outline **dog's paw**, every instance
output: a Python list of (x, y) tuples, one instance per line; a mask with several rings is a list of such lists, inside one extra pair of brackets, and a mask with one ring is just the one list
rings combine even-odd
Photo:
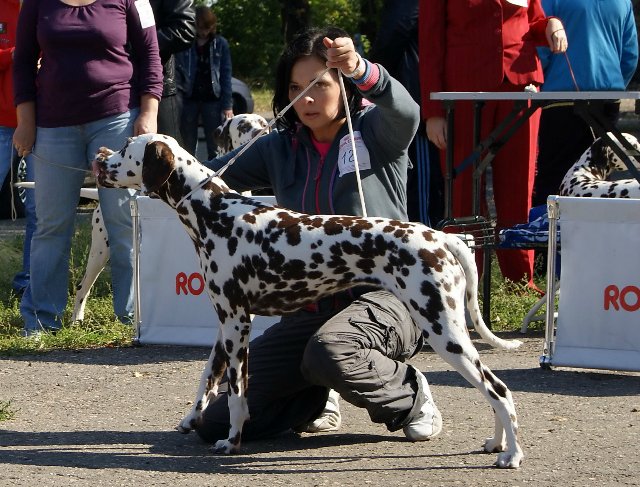
[(224, 440), (219, 440), (211, 447), (211, 451), (216, 454), (220, 455), (224, 455), (235, 454), (239, 452), (239, 445), (233, 445), (229, 439)]
[(182, 419), (176, 428), (176, 430), (183, 434), (187, 434), (188, 433), (194, 428), (195, 424), (195, 419), (193, 415), (189, 414)]
[(499, 468), (506, 468), (515, 469), (519, 468), (522, 462), (524, 456), (522, 452), (519, 450), (514, 453), (506, 452), (499, 454), (497, 460), (494, 465)]
[(495, 438), (487, 438), (484, 444), (484, 448), (485, 452), (490, 453), (499, 453), (505, 451), (506, 447), (506, 444), (503, 439), (502, 441)]

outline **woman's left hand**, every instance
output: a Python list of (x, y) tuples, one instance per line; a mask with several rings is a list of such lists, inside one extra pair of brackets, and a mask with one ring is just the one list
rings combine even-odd
[(547, 24), (546, 31), (546, 36), (549, 47), (553, 53), (564, 53), (568, 48), (568, 40), (562, 22), (556, 18), (550, 18)]
[(136, 136), (148, 133), (157, 133), (157, 119), (159, 100), (153, 96), (148, 94), (142, 94), (141, 101), (140, 112), (134, 123), (134, 136)]
[(356, 52), (352, 39), (348, 37), (337, 38), (333, 40), (325, 37), (323, 41), (327, 49), (327, 59), (326, 66), (328, 67), (340, 69), (344, 74), (352, 74), (356, 68), (359, 67), (360, 59)]

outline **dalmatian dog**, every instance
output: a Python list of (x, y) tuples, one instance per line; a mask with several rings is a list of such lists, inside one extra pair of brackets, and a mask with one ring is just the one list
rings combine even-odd
[[(616, 171), (626, 171), (627, 167), (623, 162), (603, 140), (599, 138), (590, 146), (570, 169), (564, 177), (560, 187), (559, 194), (563, 196), (613, 198), (640, 198), (640, 183), (635, 178), (614, 180), (607, 180)], [(626, 139), (636, 150), (640, 151), (640, 145), (637, 139), (631, 134), (625, 133), (623, 135)], [(630, 157), (636, 168), (640, 169), (640, 164), (635, 157)]]
[[(219, 149), (219, 154), (221, 155), (241, 146), (248, 142), (258, 134), (269, 125), (265, 118), (257, 114), (239, 114), (225, 120), (215, 131), (214, 138)], [(264, 133), (269, 133), (266, 129)]]
[[(108, 236), (102, 217), (99, 203), (92, 214), (91, 223), (92, 227), (91, 236), (91, 243), (86, 268), (83, 278), (76, 287), (76, 293), (71, 321), (83, 321), (87, 301), (91, 288), (106, 265), (110, 256)], [(225, 121), (216, 131), (218, 147), (222, 149), (222, 154), (237, 148), (246, 143), (259, 133), (264, 128), (268, 126), (268, 122), (262, 116), (255, 114), (239, 114)], [(82, 196), (98, 201), (97, 191), (94, 191)]]
[(231, 454), (239, 451), (243, 425), (248, 417), (246, 397), (251, 314), (276, 315), (294, 311), (327, 295), (358, 285), (367, 284), (388, 289), (404, 303), (433, 349), (483, 394), (495, 413), (495, 435), (485, 441), (484, 450), (498, 453), (496, 465), (503, 468), (517, 468), (524, 457), (518, 441), (518, 423), (511, 392), (482, 362), (466, 328), (465, 303), (480, 336), (493, 346), (509, 349), (517, 348), (522, 342), (501, 339), (493, 334), (482, 321), (477, 299), (478, 277), (472, 252), (458, 237), (434, 230), (420, 224), (373, 217), (306, 215), (276, 206), (270, 206), (236, 193), (168, 136), (148, 134), (132, 138), (119, 152), (101, 147), (94, 164), (97, 181), (101, 186), (133, 188), (155, 195), (175, 210), (195, 246), (209, 296), (220, 322), (217, 338), (202, 375), (193, 406), (177, 428), (185, 434), (199, 424), (202, 412), (217, 394), (220, 381), (226, 371), (229, 381), (230, 430), (228, 438), (217, 442), (213, 447), (215, 453)]

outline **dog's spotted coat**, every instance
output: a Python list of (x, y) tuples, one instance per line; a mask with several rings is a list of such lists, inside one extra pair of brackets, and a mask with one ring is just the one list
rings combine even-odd
[[(640, 184), (635, 178), (610, 181), (606, 179), (616, 171), (624, 171), (628, 169), (623, 162), (602, 139), (597, 139), (583, 154), (567, 173), (563, 179), (558, 193), (563, 196), (613, 198), (640, 198)], [(636, 150), (640, 150), (640, 145), (634, 136), (624, 133), (623, 135)], [(633, 156), (631, 160), (640, 171), (640, 166)]]
[(367, 283), (390, 290), (405, 304), (433, 349), (482, 392), (495, 412), (495, 436), (487, 439), (483, 448), (489, 452), (499, 452), (496, 466), (517, 469), (524, 455), (518, 442), (516, 412), (510, 391), (481, 361), (467, 331), (465, 321), (465, 299), (477, 331), (492, 345), (515, 349), (521, 342), (503, 340), (492, 334), (482, 321), (477, 302), (477, 273), (472, 253), (459, 238), (416, 224), (381, 218), (308, 215), (266, 205), (231, 191), (220, 178), (213, 178), (194, 191), (197, 186), (212, 174), (169, 137), (160, 135), (144, 135), (131, 139), (119, 153), (102, 147), (96, 158), (94, 170), (100, 185), (133, 188), (155, 194), (175, 210), (194, 243), (211, 300), (220, 320), (218, 336), (204, 371), (192, 410), (180, 423), (178, 430), (187, 432), (197, 425), (210, 399), (217, 395), (219, 383), (226, 369), (230, 386), (229, 398), (230, 426), (229, 437), (216, 443), (213, 448), (220, 453), (234, 453), (239, 450), (242, 427), (249, 415), (246, 400), (248, 347), (252, 313), (264, 315), (280, 314), (298, 309), (330, 293)]

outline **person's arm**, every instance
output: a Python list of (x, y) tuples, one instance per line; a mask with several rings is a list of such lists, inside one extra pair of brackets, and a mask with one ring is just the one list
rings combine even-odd
[(35, 102), (28, 101), (19, 104), (16, 108), (17, 120), (17, 126), (13, 136), (13, 143), (17, 150), (18, 156), (23, 157), (30, 153), (35, 143), (36, 129)]
[(636, 25), (633, 10), (629, 4), (627, 16), (624, 20), (624, 26), (622, 36), (621, 72), (624, 80), (625, 86), (627, 86), (631, 80), (636, 70), (638, 61), (638, 41)]
[(447, 141), (445, 112), (441, 101), (430, 99), (430, 93), (444, 91), (446, 44), (446, 30), (447, 0), (420, 0), (419, 7), (419, 69), (421, 92), (421, 114), (426, 123), (426, 135), (439, 149), (445, 150)]
[(220, 76), (221, 94), (220, 99), (223, 112), (225, 118), (231, 118), (233, 114), (232, 83), (232, 64), (230, 50), (228, 43), (224, 38), (220, 37), (221, 45)]
[(128, 3), (127, 16), (127, 23), (128, 31), (134, 53), (133, 60), (137, 63), (138, 79), (139, 84), (138, 90), (141, 95), (139, 117), (135, 122), (134, 129), (135, 135), (146, 133), (155, 133), (157, 129), (157, 117), (158, 103), (161, 98), (163, 89), (163, 80), (162, 67), (159, 54), (157, 34), (154, 24), (149, 25), (149, 19), (141, 19), (132, 0)]
[(367, 123), (363, 130), (363, 137), (367, 136), (364, 130), (371, 131), (369, 140), (374, 141), (379, 149), (388, 153), (387, 160), (395, 160), (399, 153), (406, 150), (414, 136), (419, 123), (419, 110), (418, 106), (406, 89), (400, 82), (391, 77), (383, 67), (377, 64), (371, 63), (356, 54), (353, 42), (349, 37), (332, 39), (325, 38), (324, 42), (327, 47), (327, 66), (339, 69), (352, 80), (354, 85), (360, 92), (364, 98), (372, 102), (376, 106), (367, 112)]
[(13, 56), (14, 102), (16, 106), (17, 126), (13, 137), (13, 141), (19, 156), (24, 156), (31, 151), (35, 142), (36, 126), (36, 78), (40, 48), (37, 38), (37, 24), (38, 0), (24, 0), (18, 19), (16, 41), (16, 45)]
[(190, 47), (195, 39), (195, 11), (190, 0), (161, 0), (155, 7), (154, 12), (156, 20), (156, 27), (160, 57), (163, 64), (173, 55)]
[(134, 136), (136, 136), (148, 133), (157, 133), (157, 119), (159, 100), (154, 95), (146, 94), (141, 95), (141, 101), (140, 112), (134, 123)]

